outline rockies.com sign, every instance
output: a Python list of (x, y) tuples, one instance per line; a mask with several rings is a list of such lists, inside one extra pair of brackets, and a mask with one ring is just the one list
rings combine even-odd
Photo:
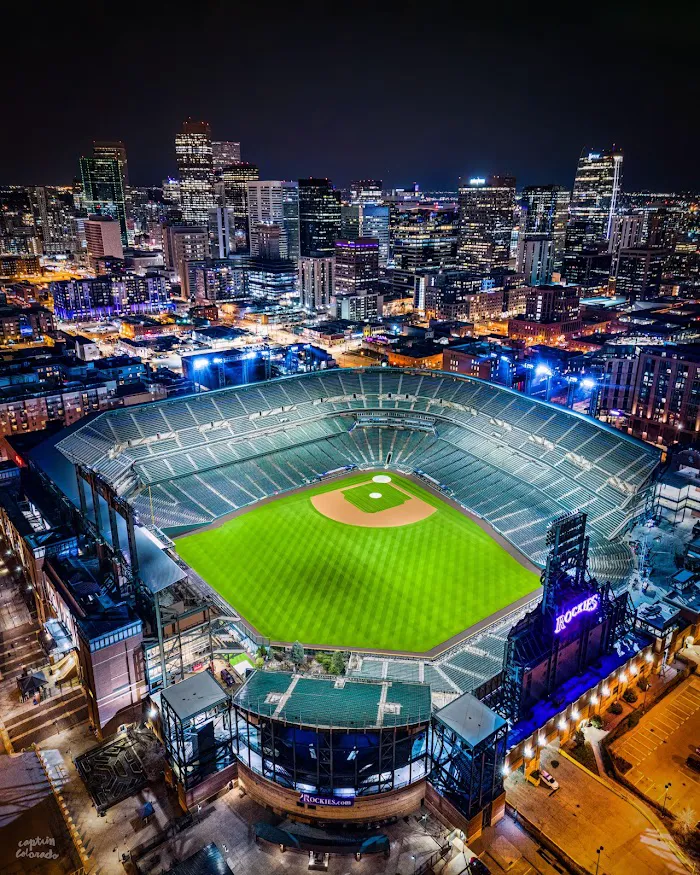
[(314, 795), (302, 792), (300, 795), (300, 802), (307, 804), (334, 807), (350, 807), (354, 805), (354, 797), (327, 797)]

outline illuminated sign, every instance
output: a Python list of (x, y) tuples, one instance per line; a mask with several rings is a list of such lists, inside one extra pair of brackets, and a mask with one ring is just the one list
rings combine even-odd
[(334, 807), (350, 807), (354, 805), (354, 797), (331, 797), (319, 796), (303, 792), (300, 795), (300, 802), (307, 804)]
[(565, 630), (574, 618), (583, 613), (589, 613), (597, 611), (599, 607), (600, 598), (599, 594), (594, 594), (570, 608), (564, 613), (557, 616), (556, 620), (555, 633), (558, 634)]
[(485, 178), (478, 177), (474, 177), (469, 179), (469, 184), (472, 185), (484, 185), (486, 181)]

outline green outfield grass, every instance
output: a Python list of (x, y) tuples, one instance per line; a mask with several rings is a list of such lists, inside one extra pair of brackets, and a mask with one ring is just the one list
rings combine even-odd
[[(389, 484), (374, 482), (351, 487), (343, 491), (344, 498), (361, 510), (367, 513), (373, 513), (399, 506), (408, 500), (407, 496)], [(382, 498), (372, 498), (371, 495), (380, 495)]]
[[(178, 554), (264, 635), (274, 640), (312, 644), (418, 651), (427, 650), (538, 588), (539, 580), (467, 516), (409, 480), (391, 473), (392, 481), (438, 510), (420, 522), (393, 528), (365, 528), (329, 520), (312, 506), (311, 496), (368, 481), (373, 472), (363, 472), (344, 479), (317, 486), (252, 509), (217, 527), (176, 540)], [(373, 484), (357, 494), (363, 504), (378, 501), (367, 497), (370, 491), (380, 491), (389, 503), (402, 495), (387, 484)]]

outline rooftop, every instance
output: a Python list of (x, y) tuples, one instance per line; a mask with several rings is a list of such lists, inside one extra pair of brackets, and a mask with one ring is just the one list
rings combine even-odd
[(291, 673), (255, 671), (234, 698), (236, 705), (243, 709), (284, 722), (320, 727), (359, 728), (366, 729), (410, 725), (426, 722), (430, 719), (431, 709), (430, 687), (426, 684), (391, 681), (370, 681), (340, 677), (331, 679), (296, 675)]
[(438, 711), (435, 716), (438, 720), (451, 729), (471, 747), (475, 748), (482, 742), (506, 725), (506, 721), (481, 701), (469, 693), (465, 693)]
[(227, 699), (227, 695), (208, 671), (202, 671), (180, 682), (168, 687), (162, 691), (161, 697), (172, 709), (179, 720), (184, 723), (193, 717)]

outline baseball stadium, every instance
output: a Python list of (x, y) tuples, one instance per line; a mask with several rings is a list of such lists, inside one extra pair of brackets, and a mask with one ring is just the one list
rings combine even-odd
[[(584, 695), (605, 695), (612, 674), (649, 647), (650, 633), (641, 638), (627, 588), (634, 561), (625, 537), (633, 522), (650, 517), (659, 451), (585, 415), (475, 378), (438, 371), (370, 368), (324, 370), (97, 413), (29, 450), (26, 462), (68, 526), (38, 582), (38, 605), (78, 648), (91, 691), (88, 707), (95, 726), (106, 730), (127, 710), (141, 706), (160, 727), (171, 781), (186, 811), (232, 782), (274, 812), (324, 824), (334, 820), (366, 824), (409, 815), (425, 802), (469, 835), (503, 815), (503, 767), (519, 767), (532, 737), (562, 736), (583, 692), (564, 685), (589, 683)], [(113, 660), (126, 660), (137, 681), (114, 688)], [(540, 702), (564, 702), (535, 726), (534, 708)]]
[[(477, 379), (438, 372), (369, 368), (316, 372), (106, 412), (63, 437), (57, 446), (65, 458), (97, 480), (98, 493), (115, 495), (133, 514), (137, 530), (149, 530), (162, 552), (183, 567), (225, 614), (238, 617), (254, 639), (286, 645), (298, 639), (306, 648), (335, 647), (359, 651), (358, 673), (382, 678), (397, 670), (403, 679), (431, 682), (446, 692), (469, 689), (491, 674), (502, 653), (503, 638), (523, 607), (538, 596), (549, 524), (564, 513), (584, 511), (588, 519), (590, 572), (615, 584), (625, 581), (632, 557), (619, 536), (639, 510), (658, 457), (656, 451), (591, 418)], [(465, 639), (477, 644), (459, 664), (432, 671), (433, 660)], [(418, 670), (385, 661), (402, 654), (425, 654), (427, 663)]]

